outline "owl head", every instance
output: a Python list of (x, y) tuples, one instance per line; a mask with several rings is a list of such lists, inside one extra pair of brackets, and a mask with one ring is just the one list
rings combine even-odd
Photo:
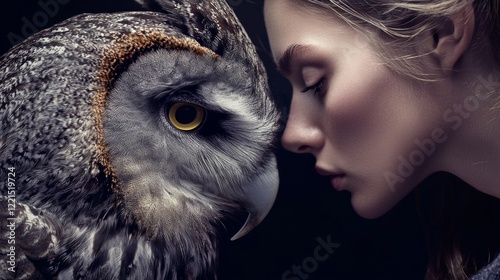
[[(115, 180), (115, 188), (124, 206), (124, 213), (152, 236), (162, 235), (166, 238), (178, 238), (171, 234), (187, 235), (198, 229), (220, 219), (221, 214), (241, 207), (249, 213), (245, 224), (232, 239), (241, 237), (261, 222), (270, 210), (277, 193), (278, 177), (275, 158), (272, 151), (277, 129), (277, 115), (267, 85), (266, 74), (252, 44), (227, 5), (217, 1), (150, 1), (142, 4), (150, 8), (162, 10), (169, 25), (177, 26), (182, 33), (175, 32), (171, 35), (153, 30), (142, 31), (122, 37), (104, 55), (101, 74), (104, 82), (101, 94), (96, 95), (94, 102), (102, 105), (101, 139), (103, 160)], [(180, 225), (187, 225), (175, 231), (169, 229)], [(186, 219), (193, 223), (182, 223)]]
[[(16, 235), (16, 244), (25, 248), (18, 255), (41, 261), (23, 263), (23, 269), (66, 279), (87, 273), (88, 278), (117, 278), (121, 275), (133, 275), (137, 278), (180, 279), (212, 279), (222, 221), (227, 217), (245, 211), (248, 217), (233, 239), (243, 236), (263, 220), (272, 207), (278, 189), (278, 174), (273, 150), (278, 128), (278, 116), (267, 85), (266, 74), (253, 45), (225, 1), (177, 0), (140, 1), (149, 11), (78, 15), (37, 33), (14, 47), (0, 59), (0, 177), (6, 177), (8, 168), (15, 168), (17, 175), (16, 203), (19, 217), (27, 218), (18, 224), (28, 228)], [(47, 238), (39, 239), (41, 231)]]

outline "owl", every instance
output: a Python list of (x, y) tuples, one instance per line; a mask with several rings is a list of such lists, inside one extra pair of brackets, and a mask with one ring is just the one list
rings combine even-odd
[(218, 249), (229, 228), (226, 222), (239, 213), (245, 216), (232, 240), (243, 236), (261, 222), (270, 210), (277, 194), (278, 174), (274, 152), (279, 117), (267, 85), (266, 73), (248, 36), (225, 1), (142, 0), (145, 10), (110, 14), (82, 14), (35, 34), (0, 57), (0, 279), (216, 279)]

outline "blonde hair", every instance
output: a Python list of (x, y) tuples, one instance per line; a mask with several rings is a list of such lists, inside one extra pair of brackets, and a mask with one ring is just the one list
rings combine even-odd
[[(471, 51), (481, 51), (485, 46), (497, 51), (500, 47), (500, 22), (498, 18), (500, 14), (500, 0), (492, 0), (383, 0), (294, 0), (295, 3), (308, 5), (324, 12), (331, 12), (357, 30), (370, 36), (383, 62), (388, 65), (391, 70), (408, 77), (422, 81), (435, 81), (436, 77), (429, 65), (423, 58), (431, 51), (423, 49), (422, 41), (429, 38), (429, 31), (439, 30), (449, 19), (451, 15), (461, 11), (473, 1), (474, 6), (476, 23), (475, 35)], [(494, 52), (496, 62), (500, 64), (500, 53)]]

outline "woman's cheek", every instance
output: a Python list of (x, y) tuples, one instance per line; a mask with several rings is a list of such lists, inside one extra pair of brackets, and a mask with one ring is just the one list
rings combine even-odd
[[(363, 155), (368, 156), (374, 154), (374, 149), (380, 149), (387, 145), (392, 145), (393, 139), (386, 136), (395, 133), (391, 130), (398, 126), (393, 110), (395, 101), (391, 95), (390, 88), (374, 75), (369, 80), (366, 76), (362, 79), (356, 79), (348, 76), (351, 75), (343, 75), (338, 78), (330, 89), (326, 103), (326, 111), (330, 116), (324, 120), (331, 122), (327, 125), (331, 129), (330, 133), (334, 144), (344, 151), (342, 152), (349, 155), (355, 160), (366, 160), (366, 158), (358, 158)], [(356, 73), (351, 74), (356, 76)]]
[[(358, 183), (365, 186), (364, 195), (358, 198), (374, 207), (380, 202), (400, 196), (391, 194), (391, 189), (384, 175), (390, 173), (397, 172), (400, 157), (412, 149), (416, 135), (426, 132), (426, 127), (422, 123), (422, 111), (419, 104), (410, 98), (412, 89), (408, 87), (400, 80), (379, 69), (380, 73), (386, 73), (387, 76), (374, 74), (364, 76), (363, 83), (356, 79), (340, 78), (335, 87), (331, 87), (332, 92), (328, 96), (326, 103), (331, 129), (328, 133), (338, 155), (342, 158), (342, 162), (346, 164), (344, 168), (355, 176), (364, 179)], [(356, 192), (358, 187), (354, 186)]]

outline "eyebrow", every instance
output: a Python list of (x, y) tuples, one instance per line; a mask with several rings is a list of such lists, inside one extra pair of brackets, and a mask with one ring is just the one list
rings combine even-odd
[(294, 44), (287, 48), (283, 54), (278, 61), (278, 71), (282, 73), (287, 75), (291, 73), (291, 65), (294, 58), (297, 54), (297, 53), (304, 52), (307, 48), (307, 46), (303, 45)]

